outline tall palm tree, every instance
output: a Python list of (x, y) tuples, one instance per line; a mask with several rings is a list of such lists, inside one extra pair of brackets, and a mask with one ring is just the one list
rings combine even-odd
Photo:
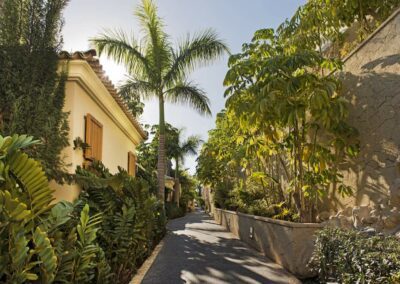
[(229, 52), (227, 46), (221, 41), (213, 30), (207, 30), (192, 36), (189, 35), (174, 49), (169, 37), (164, 30), (165, 26), (162, 20), (157, 14), (157, 8), (153, 0), (143, 0), (141, 5), (137, 9), (135, 14), (141, 26), (143, 38), (137, 42), (133, 36), (129, 36), (120, 30), (106, 32), (91, 40), (98, 50), (99, 55), (104, 54), (113, 59), (118, 63), (126, 66), (129, 76), (120, 89), (121, 93), (139, 94), (145, 98), (157, 97), (159, 104), (159, 122), (160, 130), (157, 172), (158, 176), (159, 198), (164, 203), (165, 173), (165, 120), (164, 105), (166, 101), (174, 103), (186, 103), (203, 115), (211, 115), (209, 100), (204, 91), (195, 84), (187, 80), (187, 75), (197, 67), (209, 63), (222, 56), (225, 52)]
[(172, 139), (174, 139), (173, 143), (173, 147), (170, 154), (173, 158), (175, 162), (175, 201), (179, 207), (180, 188), (179, 173), (180, 173), (179, 168), (180, 163), (183, 163), (185, 156), (189, 154), (192, 155), (197, 155), (197, 150), (202, 142), (199, 136), (194, 135), (189, 137), (185, 140), (181, 142), (181, 134), (184, 129), (179, 129)]

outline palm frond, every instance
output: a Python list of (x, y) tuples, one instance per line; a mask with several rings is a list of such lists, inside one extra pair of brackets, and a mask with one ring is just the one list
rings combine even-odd
[(138, 45), (133, 36), (133, 35), (129, 37), (127, 34), (120, 30), (106, 30), (99, 36), (95, 38), (89, 39), (93, 46), (98, 50), (99, 56), (103, 54), (115, 60), (119, 64), (123, 64), (129, 71), (129, 73), (144, 75), (151, 74), (150, 65), (148, 61), (142, 51), (142, 48)]
[(137, 96), (141, 98), (148, 99), (154, 96), (156, 96), (156, 88), (149, 82), (137, 79), (137, 78), (130, 76), (130, 77), (120, 85), (118, 89), (118, 93), (123, 97), (135, 97)]
[(180, 103), (187, 104), (196, 110), (203, 115), (211, 115), (210, 102), (209, 98), (206, 96), (205, 92), (196, 85), (195, 85), (190, 82), (180, 82), (182, 83), (177, 83), (174, 87), (170, 89), (165, 92), (165, 99), (173, 103)]
[(224, 55), (224, 53), (229, 53), (229, 49), (225, 43), (219, 39), (217, 34), (213, 29), (209, 29), (191, 36), (188, 34), (186, 38), (179, 44), (177, 51), (173, 53), (173, 62), (168, 73), (165, 75), (164, 80), (167, 84), (173, 84), (176, 80), (181, 80), (183, 76), (189, 72), (193, 71), (196, 67), (208, 64)]
[(197, 150), (201, 143), (203, 142), (199, 135), (192, 135), (187, 138), (187, 140), (182, 143), (181, 147), (183, 151), (183, 153), (188, 154), (197, 155)]
[(142, 31), (144, 34), (144, 38), (146, 58), (150, 61), (154, 71), (152, 75), (155, 75), (158, 80), (162, 80), (162, 74), (166, 68), (167, 69), (170, 64), (171, 54), (171, 49), (168, 37), (164, 30), (165, 25), (162, 19), (157, 15), (157, 7), (152, 0), (143, 0), (141, 5), (137, 9), (135, 13), (142, 27)]
[(204, 142), (200, 137), (199, 135), (191, 135), (193, 136), (189, 136), (185, 141), (183, 141), (179, 147), (179, 151), (180, 161), (181, 161), (183, 165), (185, 161), (185, 156), (189, 154), (190, 155), (197, 155), (197, 151), (200, 145), (200, 144)]
[(164, 29), (165, 25), (162, 19), (157, 14), (158, 10), (156, 4), (151, 0), (142, 0), (142, 4), (138, 6), (135, 12), (135, 16), (137, 17), (141, 25), (146, 37), (150, 40), (153, 36), (165, 36)]

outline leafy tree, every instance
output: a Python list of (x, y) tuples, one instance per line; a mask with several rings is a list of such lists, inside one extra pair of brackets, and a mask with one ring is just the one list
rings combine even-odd
[(38, 0), (32, 1), (4, 0), (2, 4), (2, 11), (0, 16), (0, 131), (6, 135), (13, 133), (23, 133), (31, 135), (40, 140), (40, 144), (35, 145), (27, 150), (32, 157), (38, 159), (44, 166), (47, 175), (60, 181), (64, 179), (64, 163), (60, 153), (63, 148), (68, 145), (68, 133), (67, 114), (63, 112), (65, 93), (65, 73), (58, 75), (58, 54), (62, 41), (60, 37), (60, 31), (62, 24), (61, 13), (67, 4), (68, 0)]
[[(315, 221), (316, 205), (317, 197), (327, 191), (329, 184), (340, 184), (340, 175), (335, 167), (346, 154), (352, 154), (356, 146), (350, 140), (355, 131), (346, 123), (347, 111), (347, 101), (339, 95), (339, 83), (329, 72), (326, 76), (321, 70), (334, 71), (340, 68), (340, 62), (323, 58), (318, 52), (307, 50), (292, 50), (279, 42), (275, 36), (272, 30), (261, 30), (256, 33), (251, 45), (244, 47), (243, 53), (232, 58), (230, 64), (231, 68), (226, 77), (225, 84), (231, 87), (226, 91), (229, 96), (228, 103), (240, 116), (243, 112), (241, 104), (243, 98), (249, 101), (248, 107), (253, 111), (242, 120), (248, 120), (248, 127), (253, 123), (260, 125), (267, 144), (271, 145), (271, 151), (286, 152), (285, 156), (291, 167), (290, 185), (293, 189), (293, 198), (302, 222)], [(350, 189), (341, 184), (338, 189), (343, 193), (348, 195)], [(249, 69), (255, 79), (254, 82), (247, 80)]]
[[(340, 162), (356, 153), (357, 148), (356, 131), (346, 123), (347, 111), (347, 101), (340, 96), (339, 81), (330, 73), (341, 68), (341, 61), (326, 59), (318, 52), (313, 50), (294, 48), (281, 40), (271, 29), (257, 30), (251, 43), (243, 45), (243, 53), (231, 56), (229, 63), (229, 70), (225, 79), (227, 102), (227, 110), (218, 117), (216, 129), (211, 131), (209, 140), (205, 145), (200, 155), (198, 173), (203, 182), (210, 184), (221, 193), (222, 198), (231, 197), (229, 202), (216, 199), (221, 205), (239, 208), (265, 207), (265, 215), (270, 211), (273, 216), (287, 215), (286, 210), (296, 209), (302, 222), (315, 221), (318, 199), (327, 194), (329, 188), (333, 185), (343, 194), (351, 194), (351, 189), (341, 183), (341, 176), (337, 169)], [(276, 212), (275, 205), (279, 205), (281, 212)], [(253, 212), (264, 211), (254, 208)]]
[[(360, 42), (391, 14), (400, 4), (400, 0), (368, 1), (310, 0), (296, 12), (294, 16), (279, 27), (276, 33), (270, 29), (263, 29), (256, 32), (251, 43), (243, 45), (243, 52), (230, 57), (228, 73), (225, 80), (227, 101), (226, 108), (217, 118), (216, 128), (209, 133), (209, 140), (204, 144), (198, 160), (197, 174), (200, 180), (213, 188), (215, 201), (220, 207), (256, 212), (269, 216), (280, 207), (277, 217), (286, 215), (287, 210), (297, 209), (302, 221), (314, 221), (319, 199), (326, 195), (330, 187), (343, 194), (350, 194), (352, 189), (342, 184), (338, 167), (341, 162), (356, 155), (358, 147), (356, 136), (357, 131), (346, 123), (347, 103), (340, 95), (340, 83), (332, 74), (341, 68), (341, 61), (327, 58), (344, 56), (354, 44)], [(345, 30), (357, 33), (358, 37), (353, 42)]]
[(174, 103), (187, 103), (202, 114), (210, 114), (209, 101), (203, 90), (187, 79), (187, 75), (200, 64), (208, 63), (221, 56), (228, 50), (226, 46), (218, 37), (214, 31), (209, 30), (189, 36), (174, 49), (169, 37), (164, 30), (165, 26), (162, 20), (157, 14), (157, 8), (152, 0), (144, 0), (135, 13), (141, 26), (144, 37), (139, 41), (121, 31), (107, 32), (91, 41), (97, 47), (100, 55), (105, 54), (126, 67), (130, 77), (121, 88), (122, 93), (136, 93), (145, 98), (157, 97), (159, 104), (159, 122), (160, 128), (158, 158), (158, 187), (160, 200), (164, 200), (165, 174), (165, 145), (166, 135), (164, 110), (166, 101)]
[(197, 177), (203, 184), (208, 185), (213, 189), (215, 194), (214, 198), (218, 207), (235, 209), (231, 205), (230, 199), (234, 184), (238, 184), (242, 176), (240, 161), (245, 157), (242, 145), (236, 143), (237, 138), (236, 131), (239, 125), (237, 117), (232, 116), (225, 111), (217, 114), (216, 125), (215, 129), (209, 130), (209, 137), (202, 147), (197, 162), (196, 173)]
[[(297, 219), (289, 210), (296, 210), (302, 222), (314, 221), (320, 200), (327, 195), (329, 189), (347, 196), (353, 190), (342, 183), (342, 176), (338, 169), (340, 164), (356, 155), (358, 150), (357, 131), (346, 123), (347, 113), (347, 102), (340, 94), (340, 81), (332, 74), (341, 69), (341, 62), (337, 59), (346, 55), (353, 47), (367, 36), (400, 5), (400, 0), (369, 1), (349, 0), (310, 0), (296, 12), (294, 16), (282, 24), (276, 32), (271, 29), (264, 29), (256, 32), (251, 43), (244, 44), (242, 52), (229, 58), (229, 70), (225, 79), (227, 101), (225, 110), (217, 116), (216, 128), (209, 132), (209, 139), (203, 146), (198, 161), (197, 176), (203, 183), (211, 186), (217, 206), (280, 218)], [(352, 38), (353, 33), (359, 36)]]

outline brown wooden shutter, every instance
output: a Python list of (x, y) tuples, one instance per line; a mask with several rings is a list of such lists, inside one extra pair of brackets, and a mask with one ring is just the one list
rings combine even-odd
[(134, 153), (132, 152), (128, 152), (128, 174), (132, 176), (135, 176), (136, 174), (136, 157)]
[(95, 160), (102, 161), (103, 132), (103, 128), (102, 124), (95, 119), (91, 114), (87, 114), (85, 120), (86, 118), (85, 125), (85, 141), (90, 147), (86, 149), (84, 155), (86, 159), (91, 160)]

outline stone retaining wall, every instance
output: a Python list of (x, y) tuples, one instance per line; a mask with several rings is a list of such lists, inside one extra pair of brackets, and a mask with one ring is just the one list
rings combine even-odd
[(251, 215), (219, 209), (215, 209), (213, 215), (216, 222), (225, 227), (236, 236), (249, 245), (262, 253), (286, 269), (299, 278), (306, 278), (314, 276), (307, 268), (307, 264), (312, 254), (314, 247), (315, 233), (323, 227), (321, 224), (308, 224), (296, 223)]

